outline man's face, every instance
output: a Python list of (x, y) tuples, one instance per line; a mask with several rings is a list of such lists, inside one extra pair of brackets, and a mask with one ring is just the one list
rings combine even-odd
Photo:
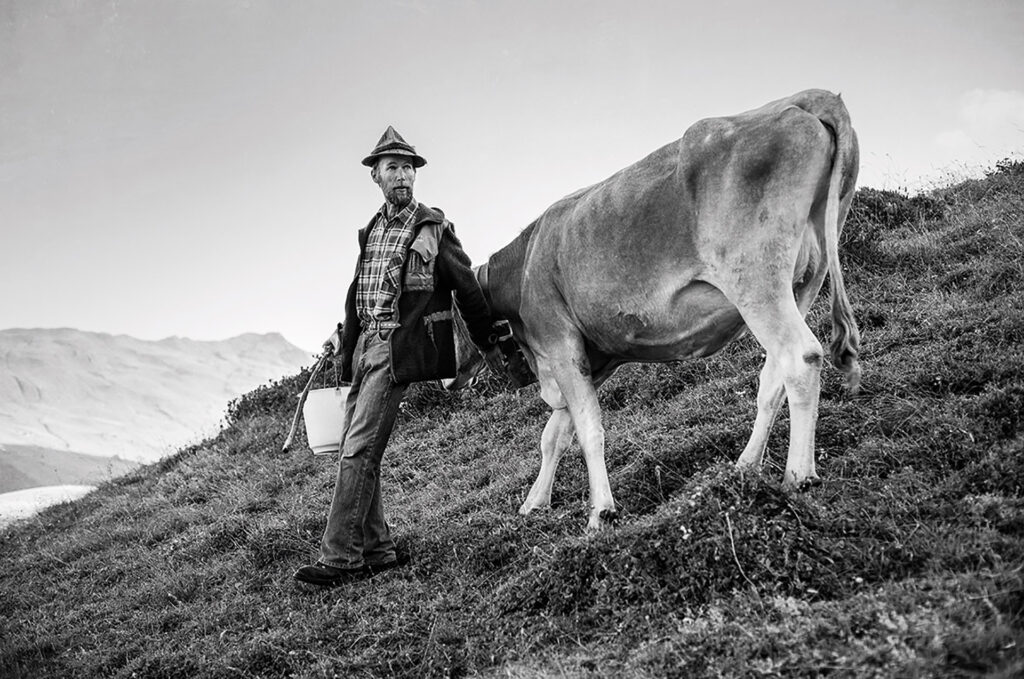
[(413, 199), (413, 187), (416, 177), (416, 171), (410, 158), (406, 156), (383, 156), (378, 161), (371, 172), (371, 177), (380, 187), (387, 202), (399, 209), (403, 208)]

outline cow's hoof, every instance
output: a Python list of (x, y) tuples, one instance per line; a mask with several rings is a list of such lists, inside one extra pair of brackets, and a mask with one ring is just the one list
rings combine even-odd
[(822, 485), (822, 481), (817, 475), (812, 477), (808, 477), (797, 484), (797, 489), (801, 492), (805, 492)]
[(823, 484), (821, 479), (815, 475), (798, 480), (794, 478), (788, 478), (784, 480), (783, 485), (785, 489), (797, 492), (805, 492)]
[(540, 504), (528, 502), (524, 502), (519, 509), (519, 514), (526, 517), (534, 511), (547, 509), (550, 504)]
[(742, 454), (737, 460), (734, 465), (736, 469), (742, 472), (749, 471), (760, 471), (763, 461), (763, 456), (750, 456), (749, 458), (746, 454)]
[(599, 532), (613, 528), (618, 523), (618, 513), (614, 508), (610, 509), (593, 510), (588, 525), (588, 532)]
[(734, 464), (735, 470), (741, 474), (752, 473), (760, 473), (762, 466), (761, 461), (753, 462), (748, 462), (741, 459)]

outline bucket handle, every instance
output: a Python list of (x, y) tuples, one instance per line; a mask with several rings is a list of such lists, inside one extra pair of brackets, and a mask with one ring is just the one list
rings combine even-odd
[[(329, 352), (325, 351), (313, 368), (310, 377), (301, 393), (299, 400), (291, 425), (290, 430), (282, 448), (282, 452), (287, 452), (290, 448), (293, 442), (301, 412), (311, 387), (324, 366), (329, 357)], [(337, 382), (337, 368), (335, 364), (335, 377)]]

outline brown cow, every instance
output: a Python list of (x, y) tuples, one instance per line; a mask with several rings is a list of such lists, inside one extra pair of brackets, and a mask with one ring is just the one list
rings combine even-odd
[[(683, 137), (599, 183), (569, 195), (552, 206), (477, 271), (495, 316), (509, 319), (516, 340), (540, 382), (541, 396), (553, 410), (541, 439), (541, 471), (520, 510), (522, 514), (549, 505), (554, 474), (561, 456), (577, 433), (588, 468), (591, 502), (590, 529), (600, 529), (616, 518), (604, 457), (604, 434), (596, 389), (619, 365), (628, 362), (659, 362), (711, 355), (749, 329), (765, 350), (752, 435), (736, 465), (760, 467), (770, 428), (786, 398), (792, 419), (784, 485), (799, 487), (816, 481), (814, 445), (823, 350), (803, 319), (827, 276), (831, 281), (832, 359), (854, 391), (859, 381), (859, 335), (844, 285), (836, 245), (853, 197), (858, 167), (858, 143), (845, 106), (838, 96), (823, 90), (808, 90), (739, 115), (698, 121)], [(471, 349), (462, 353), (459, 386), (480, 369), (483, 359)]]

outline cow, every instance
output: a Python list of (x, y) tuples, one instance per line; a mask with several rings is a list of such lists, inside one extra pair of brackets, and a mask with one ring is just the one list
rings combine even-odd
[[(859, 334), (839, 266), (838, 239), (853, 198), (859, 163), (858, 141), (842, 98), (825, 90), (807, 90), (741, 114), (697, 121), (682, 137), (598, 183), (560, 199), (476, 271), (494, 315), (508, 320), (516, 343), (539, 382), (540, 395), (552, 411), (541, 438), (541, 471), (519, 510), (524, 515), (549, 505), (557, 462), (577, 435), (587, 464), (591, 505), (587, 529), (598, 530), (611, 526), (617, 516), (604, 458), (605, 441), (597, 390), (619, 365), (629, 362), (663, 362), (711, 355), (749, 330), (767, 353), (760, 375), (753, 433), (736, 463), (739, 468), (760, 468), (770, 430), (784, 401), (790, 403), (790, 438), (783, 485), (799, 489), (819, 482), (813, 450), (824, 349), (804, 320), (828, 273), (830, 282), (832, 333), (830, 354), (852, 392), (860, 383)], [(459, 375), (448, 388), (463, 387), (484, 366), (484, 358), (463, 341), (459, 343)]]

